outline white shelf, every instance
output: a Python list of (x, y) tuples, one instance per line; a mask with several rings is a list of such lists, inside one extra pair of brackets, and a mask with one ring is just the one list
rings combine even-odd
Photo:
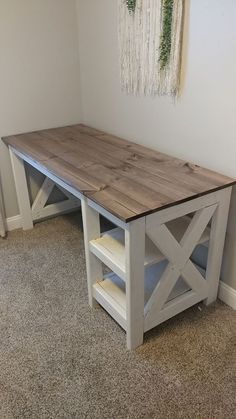
[[(105, 233), (98, 239), (90, 241), (89, 247), (91, 252), (95, 255), (106, 265), (122, 279), (125, 281), (125, 233), (123, 229), (119, 228), (116, 228)], [(146, 236), (145, 252), (146, 252), (144, 265), (147, 267), (160, 262), (165, 259), (164, 255), (160, 252), (148, 237)], [(190, 217), (182, 217), (168, 223), (167, 226), (175, 238), (180, 241), (190, 222)], [(209, 230), (206, 229), (201, 238), (198, 244), (206, 243), (209, 239)]]
[[(93, 293), (94, 297), (100, 304), (121, 326), (126, 331), (126, 303), (125, 284), (123, 280), (114, 273), (106, 275), (105, 279), (93, 285)], [(161, 276), (168, 262), (166, 260), (157, 264), (150, 266), (145, 269), (145, 304), (149, 299)], [(189, 291), (188, 285), (180, 278), (172, 291), (167, 301), (167, 303)]]

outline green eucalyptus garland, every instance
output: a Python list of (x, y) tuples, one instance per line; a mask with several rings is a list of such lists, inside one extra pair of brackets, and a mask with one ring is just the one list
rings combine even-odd
[(126, 2), (128, 9), (130, 13), (134, 13), (135, 11), (136, 4), (136, 0), (126, 0)]
[(172, 30), (172, 21), (174, 4), (174, 0), (162, 0), (162, 29), (160, 41), (160, 56), (159, 54), (160, 69), (163, 70), (165, 69), (169, 62), (171, 50)]
[[(166, 68), (169, 62), (171, 50), (172, 28), (172, 21), (174, 5), (174, 0), (162, 0), (162, 30), (160, 38), (160, 51), (159, 55), (160, 69), (163, 70)], [(136, 0), (125, 0), (129, 13), (131, 14), (135, 12), (136, 4)]]
[(122, 90), (129, 94), (140, 95), (171, 95), (175, 97), (179, 94), (181, 67), (181, 53), (183, 34), (183, 24), (185, 0), (118, 0), (119, 8), (119, 36), (120, 58), (121, 80)]

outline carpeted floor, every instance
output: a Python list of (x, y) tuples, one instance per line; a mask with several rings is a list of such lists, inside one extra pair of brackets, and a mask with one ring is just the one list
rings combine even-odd
[(226, 418), (235, 418), (235, 368), (236, 350), (235, 346), (236, 312), (219, 302), (209, 307), (194, 307), (146, 334), (144, 345), (131, 353), (126, 350), (124, 331), (101, 309), (91, 310), (87, 303), (86, 277), (80, 215), (74, 214), (53, 219), (37, 225), (31, 232), (16, 231), (9, 234), (7, 239), (0, 241), (0, 419), (49, 418), (107, 419)]

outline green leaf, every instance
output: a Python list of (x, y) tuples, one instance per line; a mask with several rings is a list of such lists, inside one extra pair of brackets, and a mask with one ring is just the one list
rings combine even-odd
[(126, 0), (127, 8), (128, 6), (129, 13), (134, 13), (135, 11), (136, 4), (136, 0)]
[(171, 50), (172, 30), (172, 21), (174, 4), (174, 0), (162, 0), (162, 30), (160, 38), (160, 49), (159, 58), (160, 66), (161, 70), (164, 70), (167, 65), (168, 65), (170, 57)]

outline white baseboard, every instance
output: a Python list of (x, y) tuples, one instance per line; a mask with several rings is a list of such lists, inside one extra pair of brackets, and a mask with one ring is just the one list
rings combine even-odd
[(219, 289), (218, 298), (224, 302), (226, 304), (235, 310), (236, 310), (236, 290), (231, 287), (223, 282), (221, 281), (220, 280)]
[[(9, 231), (13, 231), (13, 230), (22, 228), (22, 223), (21, 216), (19, 213), (18, 215), (11, 217), (5, 219), (6, 230)], [(80, 205), (78, 203), (75, 207), (75, 205), (70, 206), (72, 207), (64, 210), (63, 209), (56, 212), (56, 208), (55, 210), (55, 214), (51, 214), (50, 216), (45, 216), (47, 217), (38, 220), (34, 220), (35, 223), (40, 221), (44, 221), (55, 216), (62, 215), (69, 213), (71, 213), (79, 210), (80, 209)]]
[(19, 215), (15, 215), (17, 216), (10, 217), (6, 219), (6, 227), (7, 231), (10, 231), (21, 228), (22, 226), (21, 216)]

